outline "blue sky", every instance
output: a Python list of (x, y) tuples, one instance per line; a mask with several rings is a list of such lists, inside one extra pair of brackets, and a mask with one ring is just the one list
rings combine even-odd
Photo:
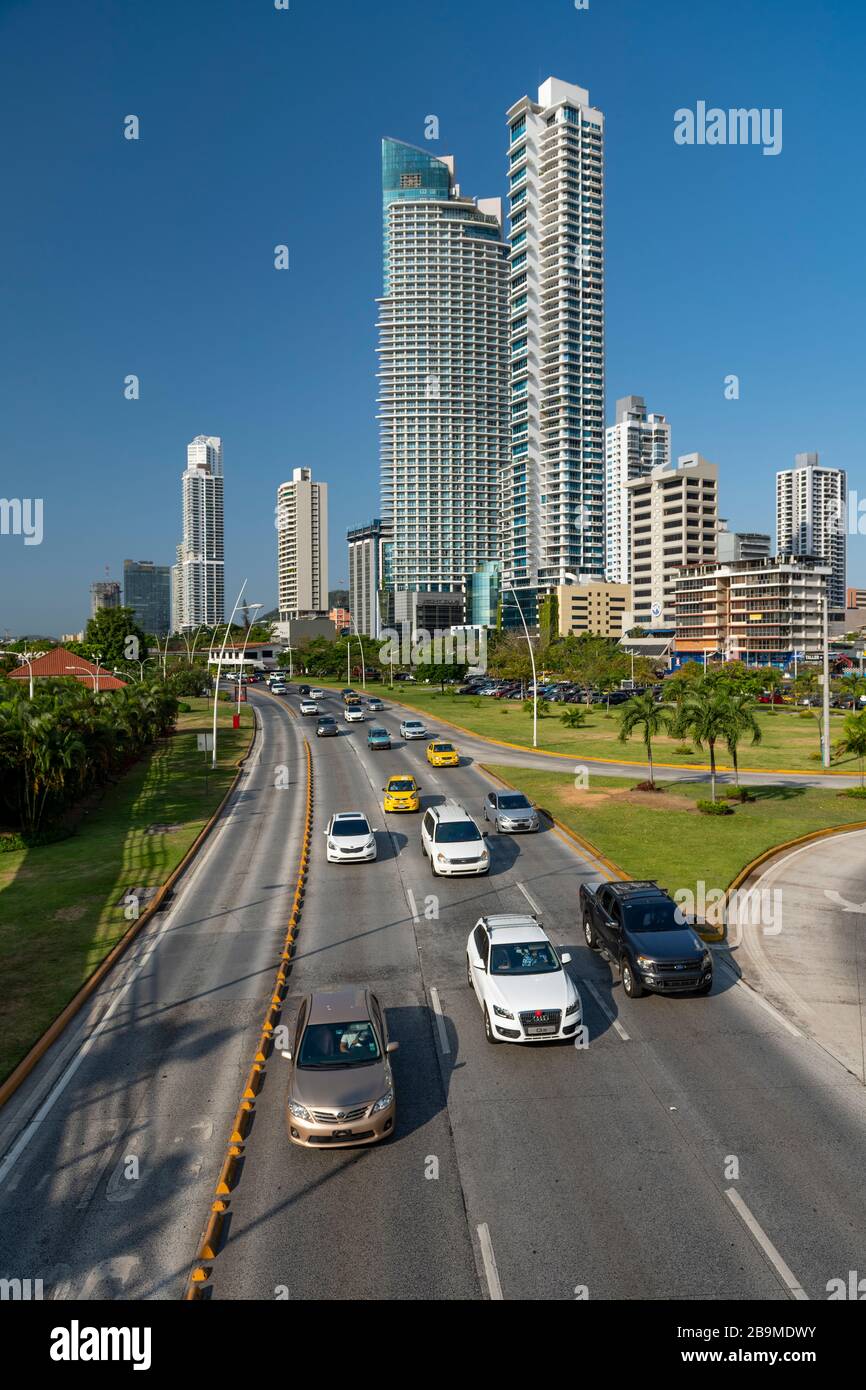
[[(737, 529), (773, 529), (775, 471), (806, 449), (849, 471), (849, 486), (866, 496), (862, 426), (864, 237), (862, 57), (866, 44), (866, 7), (858, 0), (595, 0), (582, 12), (569, 0), (367, 0), (292, 0), (286, 12), (266, 0), (75, 0), (0, 0), (0, 111), (4, 140), (0, 273), (4, 329), (0, 346), (0, 497), (44, 498), (44, 541), (37, 547), (0, 535), (0, 630), (61, 632), (83, 625), (91, 580), (121, 576), (124, 557), (171, 563), (180, 529), (180, 481), (187, 441), (200, 432), (224, 436), (228, 595), (247, 577), (250, 600), (276, 601), (274, 489), (301, 464), (330, 483), (332, 588), (347, 577), (345, 530), (378, 514), (374, 298), (380, 289), (379, 141), (385, 134), (423, 145), (425, 117), (439, 116), (441, 140), (425, 147), (455, 156), (462, 190), (475, 197), (505, 194), (506, 107), (551, 74), (579, 83), (607, 116), (607, 419), (618, 396), (636, 392), (672, 420), (674, 453), (698, 450), (721, 467), (721, 511)], [(702, 100), (711, 106), (783, 108), (783, 150), (771, 158), (755, 147), (685, 147), (674, 144), (674, 111)], [(849, 541), (849, 582), (866, 585), (866, 536)], [(132, 112), (141, 118), (140, 141), (123, 139), (123, 119)], [(277, 243), (290, 246), (291, 270), (272, 268)], [(126, 374), (141, 378), (140, 400), (123, 399)], [(725, 400), (724, 378), (740, 377), (740, 400)]]

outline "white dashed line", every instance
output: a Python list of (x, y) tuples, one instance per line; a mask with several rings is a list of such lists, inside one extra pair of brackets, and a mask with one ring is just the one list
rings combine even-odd
[(489, 1296), (492, 1301), (503, 1301), (503, 1295), (489, 1230), (487, 1223), (482, 1223), (477, 1227), (477, 1231), (488, 1289)]
[(777, 1249), (763, 1230), (735, 1188), (728, 1188), (725, 1194), (761, 1249), (782, 1279), (794, 1299), (800, 1301), (808, 1301), (809, 1297), (797, 1280)]
[[(804, 1039), (804, 1034), (799, 1030), (765, 999), (737, 976), (735, 987), (745, 992), (748, 997), (756, 1003), (792, 1036), (800, 1039)], [(728, 968), (731, 973), (735, 974), (733, 968), (723, 956), (718, 956), (720, 963)]]
[(429, 993), (435, 1017), (441, 1050), (444, 1055), (450, 1054), (450, 1046), (445, 1025), (440, 999), (436, 987), (431, 987)]
[(593, 984), (588, 980), (584, 979), (583, 982), (592, 995), (599, 1007), (620, 1037), (624, 1041), (630, 1040), (628, 1033), (623, 1026), (610, 1010)]
[(522, 893), (537, 916), (541, 917), (543, 915), (541, 910), (523, 883), (519, 882), (515, 885)]

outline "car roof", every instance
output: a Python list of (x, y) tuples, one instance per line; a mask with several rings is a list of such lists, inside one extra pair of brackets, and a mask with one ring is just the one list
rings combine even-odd
[(401, 721), (405, 724), (420, 724), (423, 722), (419, 719), (415, 718), (406, 718)]
[(661, 888), (657, 882), (648, 880), (625, 880), (627, 881), (614, 882), (607, 885), (616, 896), (624, 898), (643, 896), (667, 896), (665, 890)]
[(319, 722), (327, 722), (334, 723), (335, 721), (334, 716), (327, 714), (325, 714), (320, 716)]
[(356, 819), (360, 818), (366, 821), (367, 818), (364, 812), (358, 810), (356, 811), (347, 811), (334, 813), (332, 820), (335, 822), (345, 820)]
[(415, 781), (414, 775), (408, 772), (403, 772), (405, 773), (393, 774), (388, 777), (388, 783), (400, 780), (408, 780)]
[(454, 799), (448, 798), (445, 802), (430, 808), (434, 815), (443, 822), (455, 822), (472, 820), (470, 813)]
[(492, 914), (481, 918), (479, 924), (484, 926), (491, 938), (500, 943), (508, 943), (530, 941), (544, 941), (549, 940), (537, 918), (524, 914)]
[(340, 990), (316, 992), (310, 996), (310, 1007), (308, 1023), (346, 1022), (370, 1018), (370, 1010), (366, 990), (362, 988), (348, 987)]

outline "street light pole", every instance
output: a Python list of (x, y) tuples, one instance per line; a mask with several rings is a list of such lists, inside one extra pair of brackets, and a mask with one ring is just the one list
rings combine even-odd
[(829, 630), (828, 597), (825, 592), (822, 602), (823, 638), (822, 642), (823, 652), (823, 721), (822, 748), (822, 764), (825, 769), (829, 768), (830, 762), (830, 692), (829, 669)]
[(533, 748), (537, 748), (538, 683), (533, 649), (524, 614), (515, 589), (511, 580), (503, 577), (503, 581), (513, 594), (521, 619), (528, 646), (533, 677), (533, 739), (532, 744)]
[[(238, 675), (237, 688), (237, 714), (240, 716), (241, 691), (243, 670), (245, 659), (245, 653), (250, 629), (252, 622), (246, 627)], [(248, 605), (248, 611), (255, 611), (263, 608), (263, 604), (260, 603), (256, 604)]]
[(217, 755), (217, 727), (218, 707), (219, 685), (223, 660), (230, 630), (236, 613), (241, 602), (247, 581), (245, 578), (238, 594), (223, 640), (218, 659), (215, 683), (214, 697), (212, 747), (212, 766), (216, 769)]

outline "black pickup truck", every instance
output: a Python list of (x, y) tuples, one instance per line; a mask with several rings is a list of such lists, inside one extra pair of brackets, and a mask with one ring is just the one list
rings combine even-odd
[(711, 953), (685, 919), (677, 905), (659, 885), (651, 881), (630, 880), (603, 884), (597, 890), (586, 884), (580, 885), (580, 904), (585, 940), (590, 949), (603, 949), (619, 969), (624, 991), (629, 998), (640, 998), (645, 991), (661, 993), (709, 993), (712, 987), (713, 969)]

